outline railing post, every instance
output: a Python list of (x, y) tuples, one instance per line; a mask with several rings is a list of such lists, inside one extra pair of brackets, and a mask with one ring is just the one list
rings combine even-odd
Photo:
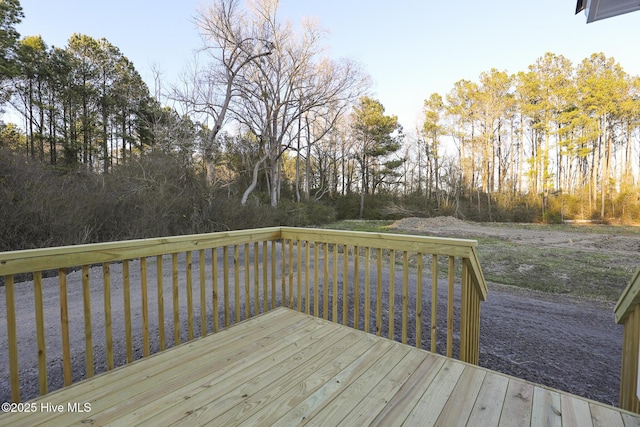
[(640, 413), (640, 401), (637, 396), (638, 360), (640, 328), (640, 305), (636, 305), (635, 309), (629, 314), (624, 324), (623, 340), (622, 363), (620, 394), (620, 407), (633, 412)]
[(640, 413), (640, 399), (638, 396), (638, 388), (640, 341), (640, 269), (638, 269), (627, 287), (623, 292), (614, 310), (616, 322), (624, 325), (622, 349), (622, 362), (620, 388), (620, 407), (631, 412)]
[(461, 311), (460, 353), (460, 360), (477, 365), (479, 360), (479, 324), (480, 320), (479, 305), (480, 299), (470, 272), (469, 260), (465, 258), (462, 262)]

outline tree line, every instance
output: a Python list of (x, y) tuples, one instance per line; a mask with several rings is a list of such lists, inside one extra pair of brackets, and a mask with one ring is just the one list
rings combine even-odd
[[(556, 220), (566, 218), (640, 217), (637, 176), (640, 168), (640, 78), (626, 74), (619, 63), (599, 52), (575, 65), (562, 55), (547, 53), (526, 70), (512, 74), (494, 69), (482, 73), (477, 81), (459, 80), (447, 94), (433, 94), (425, 100), (423, 120), (416, 129), (406, 133), (395, 116), (386, 112), (382, 102), (371, 96), (368, 74), (351, 60), (329, 57), (319, 24), (310, 18), (295, 22), (280, 20), (277, 0), (262, 0), (245, 4), (237, 0), (214, 0), (197, 11), (196, 22), (205, 44), (177, 82), (168, 85), (156, 74), (153, 94), (124, 53), (107, 40), (74, 33), (64, 47), (48, 46), (40, 36), (20, 36), (14, 28), (24, 17), (18, 0), (0, 2), (0, 99), (3, 108), (19, 112), (22, 124), (0, 123), (0, 143), (3, 148), (51, 166), (60, 174), (81, 170), (103, 180), (108, 175), (128, 176), (128, 186), (163, 193), (148, 182), (151, 173), (147, 168), (178, 164), (183, 182), (198, 182), (197, 200), (210, 208), (224, 200), (246, 207), (252, 204), (299, 209), (298, 204), (328, 207), (334, 214), (320, 216), (330, 218), (374, 218), (419, 215), (450, 214), (477, 220)], [(175, 161), (156, 161), (159, 155), (173, 157)], [(200, 204), (194, 211), (207, 212)], [(207, 229), (200, 221), (197, 230)]]
[[(640, 164), (640, 77), (628, 75), (617, 62), (601, 53), (593, 54), (576, 65), (561, 55), (547, 53), (524, 71), (512, 74), (494, 69), (481, 74), (478, 82), (459, 80), (445, 97), (434, 93), (425, 103), (425, 120), (422, 132), (426, 148), (425, 157), (430, 169), (428, 182), (434, 182), (436, 190), (440, 184), (449, 191), (457, 187), (479, 190), (488, 196), (492, 194), (528, 194), (541, 197), (544, 206), (548, 199), (577, 199), (580, 205), (568, 214), (586, 217), (597, 215), (602, 219), (622, 215), (630, 208), (638, 210), (638, 172)], [(437, 164), (441, 142), (447, 135), (455, 141), (454, 172), (446, 183), (440, 183), (440, 170)]]
[(189, 149), (198, 140), (200, 131), (195, 123), (172, 108), (162, 105), (157, 97), (152, 94), (133, 64), (118, 48), (104, 38), (97, 39), (83, 34), (73, 34), (64, 47), (48, 46), (40, 35), (31, 35), (20, 38), (14, 27), (24, 18), (19, 0), (2, 1), (0, 39), (3, 61), (0, 65), (1, 97), (3, 112), (10, 107), (22, 117), (22, 124), (2, 123), (2, 139), (3, 145), (50, 164), (73, 168), (82, 165), (86, 170), (107, 173), (116, 165), (126, 163), (129, 158), (156, 149), (171, 151), (178, 145)]

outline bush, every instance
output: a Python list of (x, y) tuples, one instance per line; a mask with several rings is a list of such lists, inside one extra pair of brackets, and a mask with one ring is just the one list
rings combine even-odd
[(547, 211), (543, 214), (542, 221), (543, 222), (547, 224), (559, 224), (563, 223), (562, 216), (559, 212), (555, 211)]

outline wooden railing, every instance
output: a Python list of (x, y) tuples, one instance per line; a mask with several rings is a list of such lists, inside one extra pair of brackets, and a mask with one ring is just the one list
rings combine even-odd
[(623, 292), (614, 310), (616, 322), (624, 325), (622, 353), (622, 362), (620, 396), (620, 407), (635, 413), (640, 413), (640, 400), (638, 396), (639, 370), (640, 322), (640, 269), (638, 269), (627, 287)]
[(486, 298), (487, 289), (477, 258), (475, 241), (417, 236), (277, 227), (261, 229), (51, 248), (0, 253), (0, 275), (4, 280), (7, 338), (0, 346), (7, 349), (11, 398), (15, 403), (21, 400), (21, 387), (33, 379), (28, 375), (37, 369), (40, 395), (49, 392), (49, 379), (54, 378), (53, 387), (62, 386), (212, 332), (281, 305), (370, 332), (476, 364), (479, 356), (479, 303)]

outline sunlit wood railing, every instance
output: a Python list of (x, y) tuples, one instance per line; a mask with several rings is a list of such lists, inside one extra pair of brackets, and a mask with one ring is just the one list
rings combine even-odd
[(624, 325), (622, 351), (622, 363), (620, 393), (620, 407), (632, 412), (640, 413), (640, 399), (638, 398), (639, 366), (640, 328), (640, 269), (638, 269), (627, 287), (622, 294), (614, 309), (616, 322)]
[[(40, 249), (0, 253), (0, 275), (3, 279), (7, 337), (0, 336), (0, 348), (7, 348), (11, 399), (17, 403), (30, 372), (37, 370), (40, 395), (49, 392), (49, 378), (60, 376), (64, 385), (207, 334), (279, 306), (284, 306), (466, 361), (477, 364), (479, 353), (479, 303), (486, 298), (487, 289), (477, 258), (476, 241), (403, 235), (276, 227), (272, 228)], [(26, 302), (31, 306), (26, 310), (19, 310)]]

